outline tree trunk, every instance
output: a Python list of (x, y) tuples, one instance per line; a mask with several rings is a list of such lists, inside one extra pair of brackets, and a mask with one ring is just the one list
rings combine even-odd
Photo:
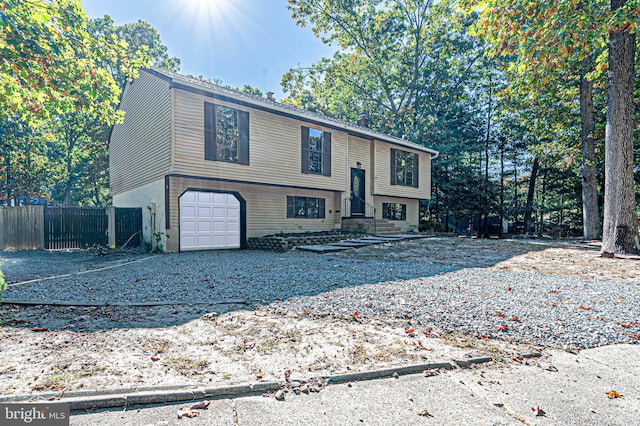
[[(636, 43), (634, 34), (630, 33), (628, 27), (618, 27), (610, 31), (608, 79), (608, 98), (606, 119), (605, 152), (605, 194), (602, 250), (603, 256), (612, 257), (614, 253), (635, 253), (639, 247), (633, 169), (634, 155), (633, 150), (634, 134), (634, 90), (635, 76), (634, 67)], [(611, 8), (614, 12), (625, 4), (627, 0), (611, 0)]]
[(538, 158), (536, 156), (533, 163), (529, 184), (524, 220), (524, 234), (531, 234), (532, 222), (532, 218), (533, 202), (535, 186), (539, 164)]
[(584, 74), (581, 76), (580, 91), (581, 138), (582, 164), (582, 198), (583, 220), (583, 235), (584, 239), (599, 239), (601, 230), (600, 214), (598, 202), (595, 155), (595, 142), (594, 138), (595, 126), (595, 113), (593, 99), (593, 82), (587, 79)]
[(517, 159), (517, 155), (514, 149), (513, 167), (514, 185), (514, 220), (513, 233), (517, 235), (518, 225), (518, 213), (519, 205), (518, 180)]
[[(487, 191), (489, 186), (489, 151), (491, 131), (492, 107), (492, 77), (490, 73), (489, 76), (488, 103), (486, 136), (485, 141), (485, 150), (484, 154), (485, 158), (485, 180)], [(482, 218), (482, 222), (479, 226), (482, 234), (485, 238), (489, 237), (488, 221), (489, 209), (487, 205), (483, 206), (485, 211)]]
[(499, 209), (499, 238), (503, 237), (504, 208), (504, 168), (505, 170), (504, 163), (504, 156), (505, 152), (504, 141), (503, 139), (500, 148), (500, 164), (501, 168), (500, 177), (500, 193), (499, 200), (500, 204)]

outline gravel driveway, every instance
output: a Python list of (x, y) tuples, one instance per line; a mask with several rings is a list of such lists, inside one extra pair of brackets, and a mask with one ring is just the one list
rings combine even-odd
[[(480, 339), (487, 337), (558, 347), (581, 348), (617, 343), (637, 343), (640, 338), (640, 292), (638, 282), (530, 272), (498, 266), (500, 261), (542, 249), (534, 246), (506, 246), (504, 252), (497, 257), (486, 254), (495, 247), (483, 242), (470, 242), (469, 255), (465, 265), (447, 259), (447, 252), (437, 256), (426, 251), (441, 243), (437, 238), (418, 241), (399, 242), (334, 254), (317, 254), (295, 251), (280, 253), (253, 251), (210, 251), (151, 256), (132, 253), (97, 257), (81, 253), (16, 252), (0, 254), (0, 265), (11, 285), (3, 295), (7, 299), (62, 300), (84, 302), (145, 302), (194, 303), (189, 312), (191, 319), (208, 309), (206, 302), (242, 299), (250, 306), (265, 305), (288, 311), (408, 320), (429, 327), (439, 333), (456, 333)], [(109, 268), (16, 286), (20, 281), (104, 267)], [(168, 319), (166, 309), (157, 308), (142, 315), (161, 325)], [(136, 315), (131, 313), (118, 323), (123, 327)], [(638, 268), (638, 263), (632, 263), (626, 266)]]

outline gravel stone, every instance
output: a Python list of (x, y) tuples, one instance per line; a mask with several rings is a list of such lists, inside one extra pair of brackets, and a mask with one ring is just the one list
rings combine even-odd
[[(113, 268), (10, 287), (3, 293), (3, 298), (89, 302), (207, 302), (238, 299), (249, 300), (249, 309), (266, 303), (279, 310), (335, 315), (366, 322), (367, 318), (399, 319), (442, 333), (456, 333), (479, 338), (497, 338), (516, 342), (570, 349), (577, 349), (620, 343), (638, 343), (640, 338), (640, 283), (481, 268), (459, 268), (434, 264), (425, 259), (380, 256), (375, 259), (362, 259), (345, 252), (338, 254), (319, 254), (297, 251), (282, 253), (243, 250), (195, 252), (152, 256), (132, 253), (99, 259), (85, 253), (7, 252), (0, 254), (0, 265), (9, 283), (108, 266)], [(185, 309), (212, 309), (205, 305), (201, 308), (194, 305)]]

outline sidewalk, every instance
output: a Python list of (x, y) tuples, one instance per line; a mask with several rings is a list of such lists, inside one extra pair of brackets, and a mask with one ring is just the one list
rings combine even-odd
[[(70, 424), (79, 426), (122, 425), (342, 425), (548, 425), (637, 425), (640, 413), (640, 345), (617, 345), (585, 350), (575, 354), (556, 350), (546, 359), (526, 359), (501, 366), (480, 364), (467, 369), (456, 369), (429, 377), (419, 374), (374, 380), (358, 381), (328, 386), (317, 393), (299, 394), (287, 393), (283, 401), (278, 401), (271, 395), (267, 397), (258, 395), (212, 400), (208, 410), (199, 410), (200, 416), (178, 420), (177, 415), (179, 407), (190, 407), (190, 402), (142, 408), (133, 406), (95, 412), (74, 412)], [(615, 391), (623, 397), (609, 398), (609, 391)], [(538, 406), (545, 415), (536, 416)]]

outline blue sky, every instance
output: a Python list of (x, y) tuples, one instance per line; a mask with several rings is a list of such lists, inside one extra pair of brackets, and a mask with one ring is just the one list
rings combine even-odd
[(247, 83), (265, 92), (272, 91), (277, 99), (283, 98), (280, 83), (282, 75), (291, 68), (308, 66), (325, 56), (330, 56), (333, 50), (313, 35), (310, 29), (296, 26), (287, 8), (287, 0), (82, 0), (83, 8), (89, 18), (97, 18), (106, 14), (112, 17), (117, 25), (144, 20), (158, 30), (162, 41), (168, 48), (171, 55), (180, 58), (182, 73), (221, 79), (224, 84), (240, 87)]

